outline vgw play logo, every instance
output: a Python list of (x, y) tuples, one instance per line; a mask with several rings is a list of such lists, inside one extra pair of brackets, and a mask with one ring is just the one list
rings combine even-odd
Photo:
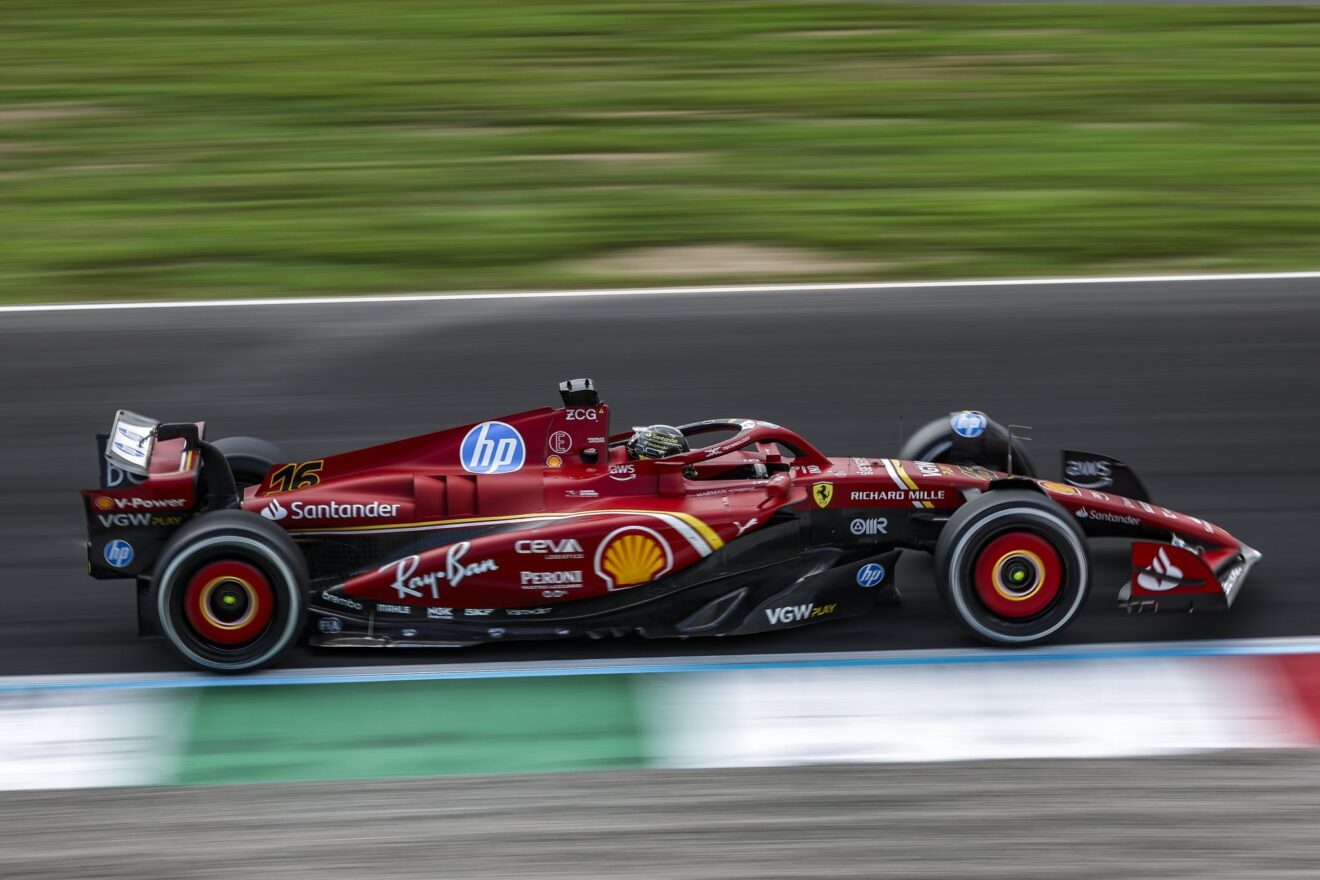
[(517, 430), (508, 424), (497, 421), (483, 422), (472, 428), (464, 438), (460, 446), (460, 460), (464, 469), (471, 473), (488, 475), (514, 472), (522, 468), (525, 460), (525, 443)]

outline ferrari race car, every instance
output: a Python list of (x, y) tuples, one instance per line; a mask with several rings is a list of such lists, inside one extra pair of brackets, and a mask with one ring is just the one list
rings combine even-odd
[(1132, 470), (1111, 457), (1065, 450), (1062, 481), (1039, 480), (1017, 437), (979, 411), (955, 412), (916, 431), (895, 458), (829, 457), (787, 427), (754, 419), (714, 419), (678, 427), (679, 451), (661, 458), (634, 455), (631, 432), (610, 434), (609, 413), (589, 379), (561, 382), (562, 408), (547, 407), (319, 459), (292, 462), (273, 445), (250, 437), (205, 441), (203, 423), (163, 423), (122, 410), (100, 442), (103, 453), (101, 488), (84, 491), (91, 576), (136, 579), (140, 633), (163, 636), (182, 659), (204, 669), (235, 673), (271, 664), (306, 631), (311, 645), (343, 647), (455, 647), (497, 641), (637, 634), (649, 637), (718, 636), (765, 632), (858, 615), (897, 595), (894, 570), (903, 549), (934, 553), (938, 591), (952, 615), (977, 638), (996, 645), (1032, 645), (1056, 635), (1078, 615), (1091, 583), (1087, 538), (1101, 536), (1132, 538), (1131, 577), (1116, 593), (1121, 606), (1144, 610), (1230, 606), (1260, 554), (1208, 521), (1153, 504)]

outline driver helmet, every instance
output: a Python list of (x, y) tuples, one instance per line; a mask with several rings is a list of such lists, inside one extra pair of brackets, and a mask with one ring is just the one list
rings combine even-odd
[(644, 427), (634, 427), (634, 434), (625, 444), (630, 459), (659, 459), (689, 451), (688, 441), (677, 428), (667, 425), (653, 425)]

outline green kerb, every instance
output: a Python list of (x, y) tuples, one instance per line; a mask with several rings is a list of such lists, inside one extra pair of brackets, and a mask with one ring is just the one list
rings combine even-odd
[(592, 770), (638, 767), (646, 763), (634, 697), (627, 678), (616, 676), (442, 681), (272, 687), (229, 687), (201, 690), (177, 773), (178, 784), (195, 784)]

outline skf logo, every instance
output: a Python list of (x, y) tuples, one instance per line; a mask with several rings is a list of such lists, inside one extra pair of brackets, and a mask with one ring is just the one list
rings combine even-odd
[(812, 485), (812, 496), (819, 508), (827, 508), (831, 501), (833, 496), (833, 487), (832, 483), (826, 482), (819, 482)]

